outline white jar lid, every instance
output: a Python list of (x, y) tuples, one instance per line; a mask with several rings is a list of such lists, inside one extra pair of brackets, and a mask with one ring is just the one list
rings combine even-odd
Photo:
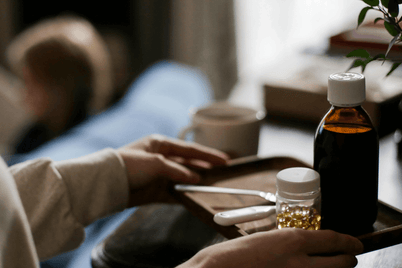
[(365, 100), (366, 95), (365, 92), (365, 79), (364, 75), (357, 73), (347, 72), (349, 73), (335, 73), (330, 75), (328, 79), (328, 100), (332, 105), (337, 106), (345, 107), (356, 106), (362, 104)]
[(288, 168), (281, 171), (277, 175), (277, 179), (276, 183), (278, 192), (285, 192), (289, 194), (298, 194), (309, 193), (320, 190), (320, 176), (318, 172), (314, 170), (309, 168), (296, 167), (294, 168)]

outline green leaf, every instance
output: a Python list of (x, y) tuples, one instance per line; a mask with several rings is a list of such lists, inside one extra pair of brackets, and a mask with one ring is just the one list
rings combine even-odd
[(380, 54), (376, 55), (372, 58), (366, 61), (366, 65), (373, 61), (375, 61), (381, 59), (382, 59), (383, 63), (387, 60), (385, 54)]
[(381, 0), (381, 4), (386, 8), (388, 8), (388, 6), (389, 0)]
[(371, 7), (366, 7), (362, 9), (358, 17), (358, 26), (356, 27), (359, 27), (364, 20), (366, 15), (368, 11), (369, 10), (374, 8)]
[(396, 69), (402, 64), (400, 63), (393, 63), (393, 64), (390, 70), (386, 75), (387, 76), (388, 76)]
[(379, 4), (379, 0), (364, 0), (362, 1), (371, 6), (378, 6)]
[(362, 49), (357, 49), (353, 51), (346, 55), (346, 57), (358, 57), (367, 59), (370, 58), (370, 55), (366, 50)]
[(356, 61), (355, 59), (347, 70), (348, 72), (351, 69), (359, 67), (362, 67), (362, 71), (364, 69), (363, 65), (365, 64), (365, 61), (360, 59), (356, 59)]
[(401, 33), (400, 33), (394, 37), (389, 44), (388, 48), (386, 52), (385, 56), (387, 56), (392, 47), (395, 43), (401, 36)]
[(395, 29), (394, 25), (390, 24), (390, 23), (386, 21), (385, 20), (384, 25), (386, 29), (389, 33), (390, 35), (394, 36), (398, 35), (399, 32)]
[(379, 17), (374, 20), (374, 24), (376, 24), (378, 21), (383, 20), (385, 19), (383, 18)]
[(370, 62), (375, 61), (381, 59), (382, 59), (383, 63), (386, 61), (386, 57), (385, 54), (380, 54), (376, 55), (372, 58), (366, 59), (365, 63), (366, 67)]

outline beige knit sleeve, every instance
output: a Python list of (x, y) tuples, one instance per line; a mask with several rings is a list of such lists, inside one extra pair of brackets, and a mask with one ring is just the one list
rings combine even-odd
[(126, 171), (123, 161), (114, 149), (107, 149), (84, 157), (65, 161), (55, 162), (49, 159), (40, 159), (26, 162), (12, 166), (10, 170), (15, 179), (22, 202), (31, 227), (38, 254), (41, 260), (49, 258), (61, 253), (78, 247), (84, 238), (84, 227), (94, 221), (103, 217), (122, 210), (126, 207), (128, 200), (128, 185)]

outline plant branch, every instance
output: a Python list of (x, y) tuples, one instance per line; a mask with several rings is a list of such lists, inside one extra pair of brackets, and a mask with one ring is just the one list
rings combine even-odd
[(398, 19), (399, 8), (399, 4), (402, 1), (398, 0), (381, 1), (375, 0), (363, 0), (368, 6), (364, 7), (360, 12), (358, 18), (358, 23), (357, 28), (361, 25), (364, 20), (366, 15), (369, 10), (373, 10), (381, 12), (383, 14), (382, 18), (378, 17), (374, 19), (374, 24), (380, 20), (384, 20), (384, 26), (387, 31), (392, 37), (385, 54), (379, 54), (373, 57), (372, 58), (366, 50), (360, 49), (351, 52), (345, 57), (352, 57), (356, 58), (348, 70), (353, 69), (351, 68), (361, 67), (363, 72), (368, 64), (373, 61), (378, 61), (380, 60), (384, 62), (388, 60), (393, 63), (391, 69), (387, 74), (387, 76), (389, 75), (397, 68), (402, 64), (402, 59), (388, 59), (387, 56), (393, 46), (402, 42), (402, 29), (399, 23), (402, 22), (402, 15)]

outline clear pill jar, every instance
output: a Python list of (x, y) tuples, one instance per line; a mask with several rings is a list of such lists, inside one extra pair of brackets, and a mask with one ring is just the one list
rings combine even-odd
[(282, 170), (277, 174), (276, 187), (277, 187), (276, 198), (277, 228), (280, 229), (288, 227), (293, 228), (300, 228), (308, 230), (318, 230), (321, 226), (321, 204), (320, 181), (320, 177), (319, 173), (312, 169), (297, 167)]

